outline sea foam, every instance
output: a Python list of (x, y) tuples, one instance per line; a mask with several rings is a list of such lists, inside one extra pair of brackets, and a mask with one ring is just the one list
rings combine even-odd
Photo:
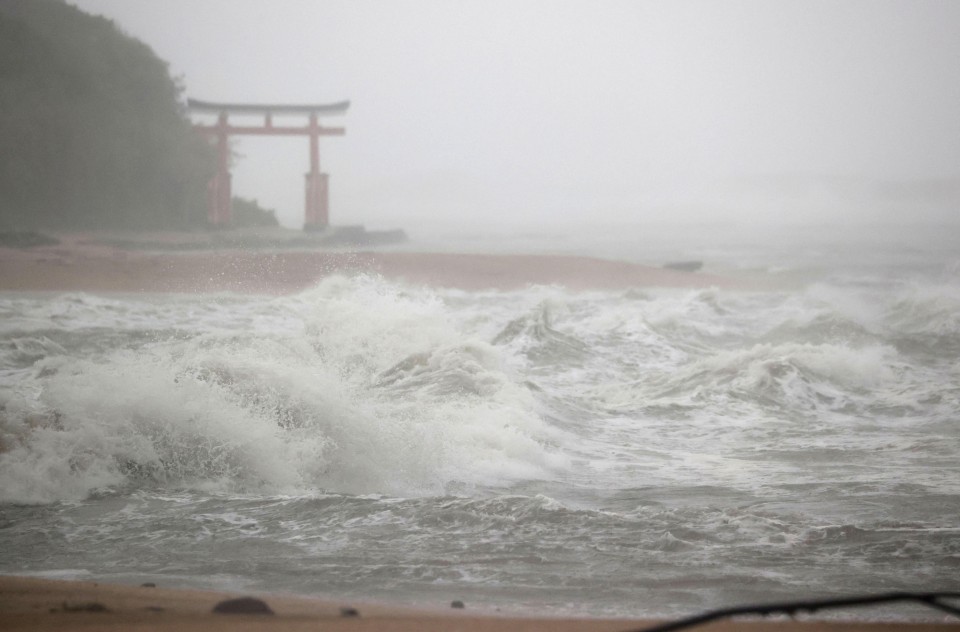
[[(6, 389), (2, 428), (6, 450), (0, 463), (3, 501), (38, 502), (82, 497), (94, 490), (132, 485), (157, 485), (285, 492), (310, 490), (415, 495), (546, 475), (564, 461), (546, 447), (553, 433), (538, 417), (534, 400), (504, 367), (497, 348), (459, 332), (444, 315), (445, 306), (426, 289), (415, 294), (377, 279), (333, 279), (300, 296), (255, 304), (245, 329), (225, 330), (209, 315), (210, 325), (189, 338), (154, 342), (108, 352), (94, 360), (62, 354), (53, 348), (14, 389)], [(272, 310), (284, 315), (270, 320)]]

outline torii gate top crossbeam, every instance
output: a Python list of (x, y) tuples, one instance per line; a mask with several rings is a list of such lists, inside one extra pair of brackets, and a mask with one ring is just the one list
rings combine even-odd
[(193, 99), (187, 99), (188, 109), (198, 112), (233, 113), (238, 114), (275, 115), (292, 114), (337, 115), (344, 114), (349, 107), (351, 101), (345, 101), (328, 104), (302, 105), (280, 104), (241, 104), (215, 103)]

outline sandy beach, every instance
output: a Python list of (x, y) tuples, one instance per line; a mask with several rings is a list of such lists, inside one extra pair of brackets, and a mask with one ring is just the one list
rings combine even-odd
[(64, 236), (60, 244), (26, 249), (0, 248), (0, 290), (25, 291), (150, 292), (233, 292), (283, 294), (306, 290), (328, 275), (370, 273), (409, 283), (468, 290), (498, 289), (510, 290), (532, 285), (560, 285), (574, 290), (643, 287), (740, 287), (737, 281), (699, 272), (691, 273), (589, 257), (536, 255), (504, 255), (392, 252), (354, 252), (311, 250), (250, 250), (230, 249), (157, 252), (127, 249), (94, 243), (77, 236)]
[[(570, 619), (499, 616), (495, 613), (471, 613), (468, 603), (464, 609), (413, 610), (402, 606), (353, 601), (334, 601), (277, 595), (262, 595), (254, 598), (267, 605), (273, 614), (214, 612), (219, 603), (248, 596), (208, 591), (182, 590), (160, 586), (133, 586), (81, 581), (68, 581), (0, 576), (0, 627), (4, 630), (204, 630), (208, 632), (219, 630), (329, 630), (414, 632), (455, 631), (483, 632), (497, 630), (521, 632), (606, 632), (642, 630), (657, 622), (616, 619)], [(774, 629), (785, 632), (881, 632), (897, 630), (907, 632), (937, 632), (960, 629), (960, 624), (844, 623), (839, 622), (738, 620), (716, 622), (693, 629), (718, 631)]]

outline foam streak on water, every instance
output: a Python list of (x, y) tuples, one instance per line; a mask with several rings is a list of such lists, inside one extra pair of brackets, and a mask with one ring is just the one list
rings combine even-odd
[(367, 596), (427, 603), (465, 599), (478, 606), (602, 615), (670, 615), (742, 602), (880, 590), (960, 590), (960, 368), (960, 293), (954, 283), (857, 283), (829, 281), (785, 292), (639, 291), (574, 293), (549, 286), (518, 292), (431, 291), (368, 277), (333, 278), (300, 295), (278, 298), (233, 296), (98, 297), (87, 295), (0, 295), (0, 572), (91, 576), (114, 580)]

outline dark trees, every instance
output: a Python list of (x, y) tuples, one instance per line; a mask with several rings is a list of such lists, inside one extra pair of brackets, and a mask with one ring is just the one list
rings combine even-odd
[(201, 225), (205, 222), (205, 185), (214, 164), (209, 146), (192, 131), (180, 101), (181, 89), (170, 76), (167, 66), (145, 44), (120, 32), (110, 20), (86, 14), (60, 0), (4, 0), (0, 5), (0, 226), (58, 228), (168, 228)]

